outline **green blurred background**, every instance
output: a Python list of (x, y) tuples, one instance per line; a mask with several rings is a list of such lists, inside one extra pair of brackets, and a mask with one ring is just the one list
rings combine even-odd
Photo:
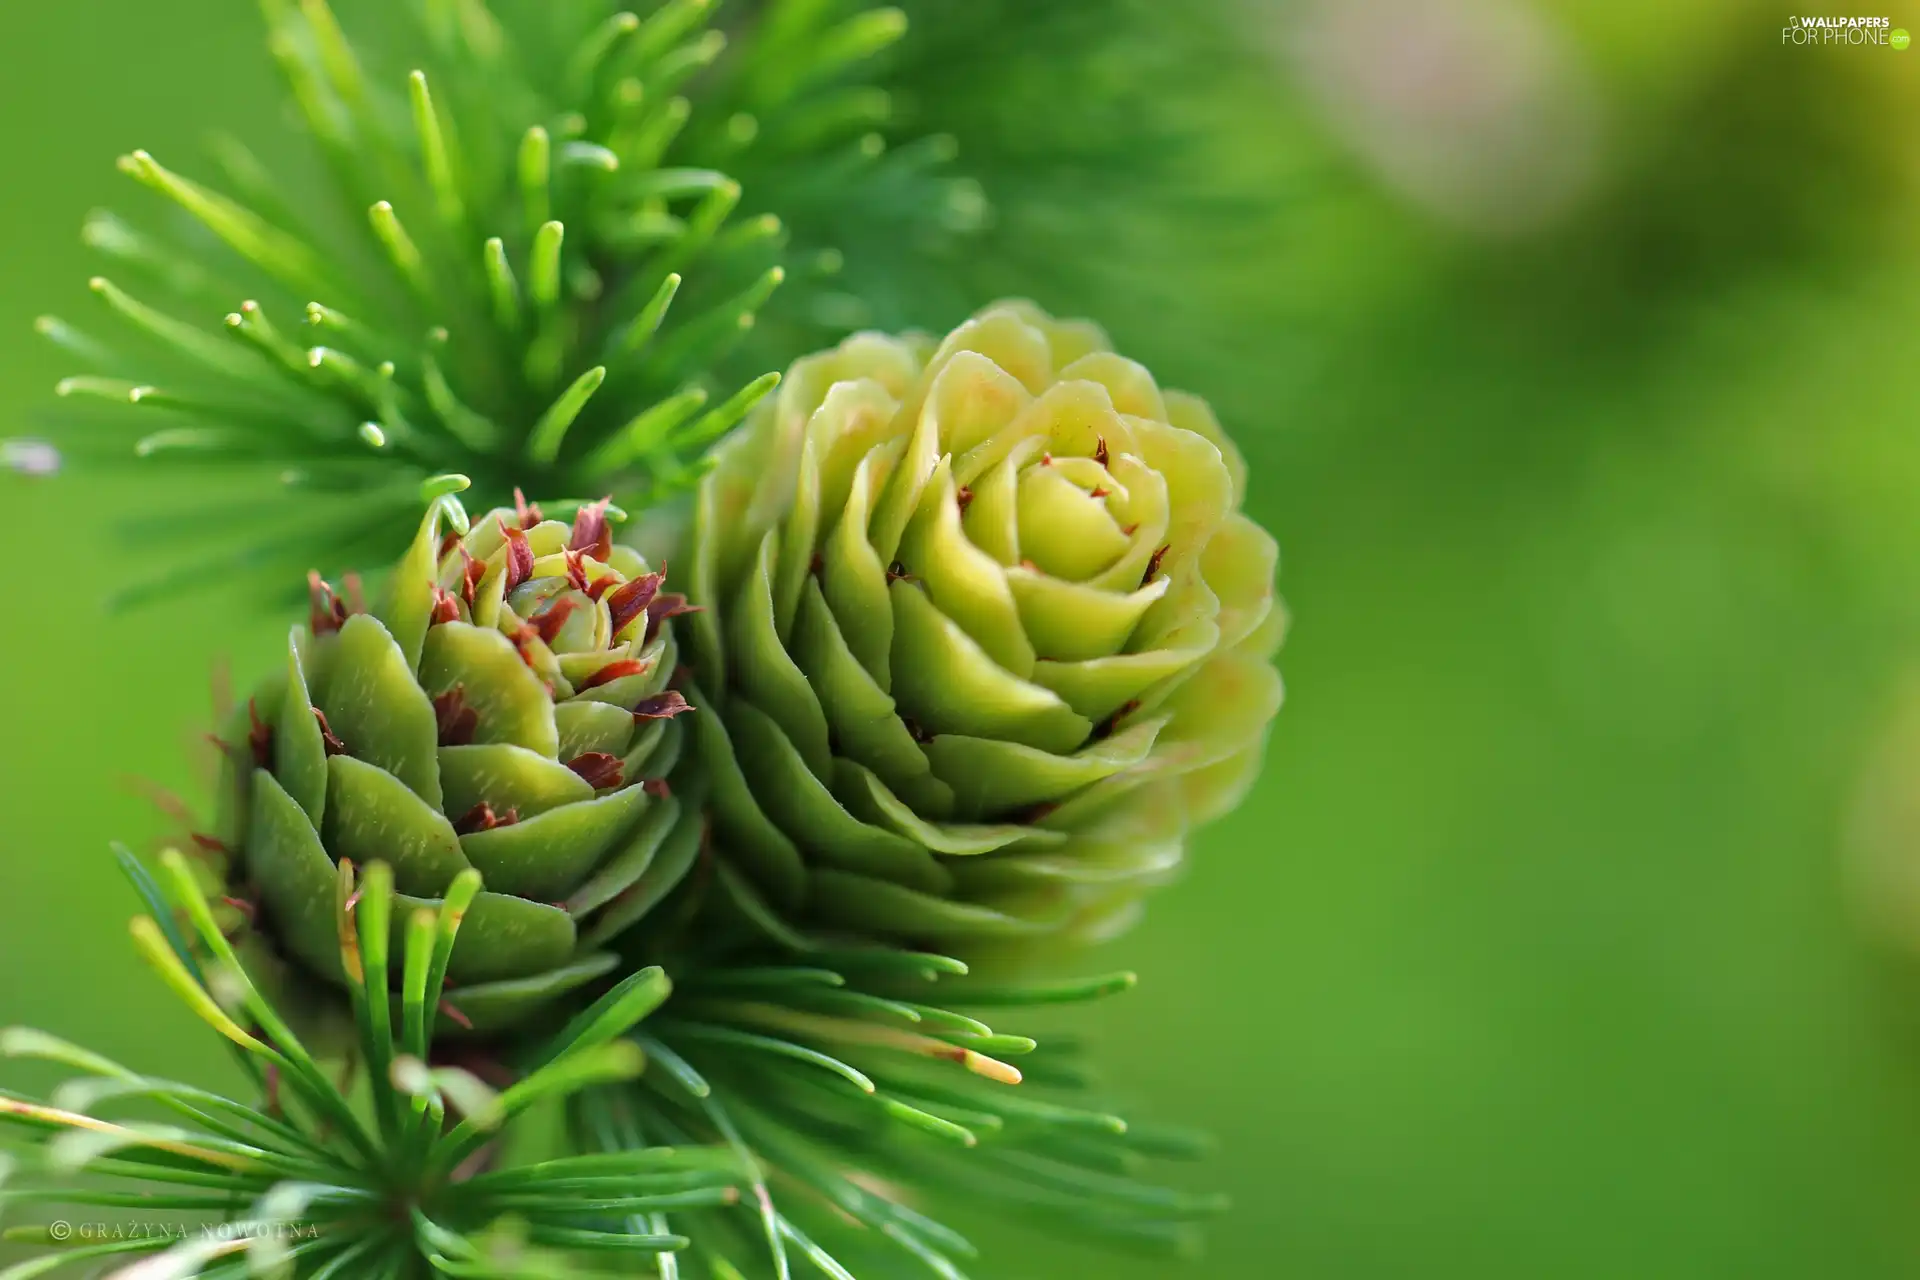
[[(1780, 7), (1727, 0), (1429, 1), (1107, 5), (1128, 22), (1219, 20), (1152, 92), (1186, 100), (1205, 132), (1151, 190), (1089, 184), (1082, 215), (1125, 232), (1083, 270), (1043, 275), (1042, 301), (1061, 307), (1105, 291), (1122, 347), (1211, 398), (1253, 462), (1255, 512), (1279, 534), (1295, 629), (1282, 659), (1290, 690), (1263, 779), (1244, 809), (1203, 838), (1188, 876), (1108, 958), (1144, 972), (1141, 990), (1083, 1020), (1123, 1097), (1221, 1135), (1219, 1156), (1191, 1176), (1236, 1198), (1202, 1264), (1082, 1260), (1031, 1240), (979, 1276), (1896, 1276), (1920, 1267), (1920, 986), (1865, 934), (1846, 872), (1856, 796), (1920, 661), (1920, 392), (1910, 360), (1920, 308), (1915, 140), (1920, 50), (1782, 47)], [(161, 830), (124, 777), (191, 787), (183, 743), (197, 733), (216, 656), (250, 678), (282, 623), (216, 593), (109, 620), (90, 601), (120, 571), (98, 516), (187, 498), (177, 472), (109, 480), (2, 477), (10, 601), (0, 640), (0, 1023), (31, 1022), (170, 1076), (223, 1076), (220, 1049), (137, 967), (121, 925), (133, 907), (105, 849)], [(131, 146), (184, 156), (214, 122), (269, 139), (277, 97), (250, 7), (237, 0), (69, 0), (1, 5), (0, 424), (27, 431), (64, 366), (29, 330), (39, 312), (85, 310), (81, 213), (127, 194), (110, 161)], [(968, 56), (1044, 87), (1075, 51), (989, 38)], [(1074, 242), (1073, 182), (1052, 226), (1003, 225), (1002, 238)], [(1920, 757), (1876, 766), (1920, 787)]]

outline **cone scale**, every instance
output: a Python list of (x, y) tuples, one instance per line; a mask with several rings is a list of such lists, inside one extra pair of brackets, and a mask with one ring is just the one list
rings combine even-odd
[(290, 635), (284, 671), (249, 699), (223, 743), (223, 816), (215, 835), (230, 896), (257, 902), (260, 940), (306, 975), (337, 986), (343, 978), (332, 891), (342, 865), (388, 864), (396, 884), (395, 938), (413, 909), (436, 908), (461, 874), (478, 871), (484, 887), (467, 907), (441, 1016), (465, 1031), (498, 1032), (521, 1023), (620, 964), (604, 944), (638, 918), (690, 864), (699, 834), (664, 781), (681, 749), (684, 698), (669, 686), (678, 665), (669, 617), (685, 604), (635, 552), (612, 543), (605, 502), (583, 506), (571, 524), (544, 519), (535, 507), (495, 511), (469, 527), (444, 498), (434, 504), (376, 608), (361, 611), (315, 577), (311, 620)]
[(1141, 892), (1178, 869), (1192, 829), (1230, 809), (1250, 783), (1282, 688), (1270, 661), (1285, 624), (1273, 590), (1275, 543), (1241, 511), (1245, 467), (1202, 400), (1160, 390), (1146, 369), (1113, 353), (1094, 325), (1057, 321), (1024, 303), (984, 311), (938, 344), (866, 334), (799, 362), (719, 455), (699, 492), (683, 558), (699, 613), (688, 621), (695, 699), (703, 705), (690, 758), (711, 777), (716, 848), (775, 909), (822, 927), (970, 953), (1108, 936), (1134, 916)]

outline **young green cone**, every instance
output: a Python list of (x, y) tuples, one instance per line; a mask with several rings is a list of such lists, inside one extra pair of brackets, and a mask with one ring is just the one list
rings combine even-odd
[(690, 624), (700, 764), (711, 777), (717, 846), (777, 909), (823, 925), (966, 950), (1035, 936), (1099, 937), (1130, 920), (1140, 891), (1176, 869), (1192, 827), (1225, 812), (1249, 784), (1282, 689), (1270, 661), (1285, 624), (1274, 598), (1275, 543), (1241, 511), (1245, 468), (1201, 400), (1160, 390), (1146, 369), (1113, 353), (1093, 325), (1055, 320), (1024, 303), (986, 310), (937, 345), (865, 334), (800, 362), (742, 432), (725, 442), (697, 497), (690, 538), (690, 598), (705, 609)]
[[(975, 1246), (940, 1218), (964, 1202), (1130, 1247), (1185, 1249), (1220, 1201), (1138, 1181), (1141, 1157), (1195, 1155), (1190, 1137), (1130, 1126), (1096, 1094), (1076, 1052), (995, 1027), (1003, 1013), (1125, 992), (1133, 975), (999, 980), (954, 956), (852, 931), (804, 930), (774, 914), (705, 836), (716, 813), (681, 740), (709, 712), (687, 706), (674, 636), (688, 607), (633, 550), (612, 543), (604, 501), (553, 521), (523, 502), (469, 525), (448, 477), (428, 489), (429, 513), (373, 608), (313, 577), (313, 616), (289, 641), (285, 672), (256, 691), (222, 735), (221, 813), (193, 859), (169, 849), (151, 867), (122, 852), (121, 862), (149, 911), (132, 925), (143, 955), (191, 1009), (239, 1048), (264, 1097), (258, 1104), (159, 1082), (32, 1032), (0, 1033), (0, 1054), (44, 1056), (179, 1105), (190, 1131), (128, 1129), (88, 1108), (121, 1097), (77, 1086), (46, 1102), (0, 1092), (0, 1122), (39, 1137), (28, 1196), (93, 1204), (67, 1156), (83, 1130), (193, 1160), (194, 1203), (253, 1204), (251, 1225), (308, 1223), (316, 1194), (328, 1203), (322, 1226), (292, 1246), (336, 1280), (376, 1254), (408, 1276), (427, 1270), (500, 1280), (604, 1274), (561, 1257), (534, 1265), (523, 1244), (601, 1255), (685, 1251), (662, 1276), (791, 1278), (802, 1260), (829, 1277), (952, 1277)], [(471, 1177), (505, 1124), (542, 1099), (565, 1100), (567, 1155)], [(167, 1251), (180, 1276), (260, 1274), (245, 1240), (203, 1258), (195, 1241)], [(99, 1191), (101, 1205), (125, 1204), (177, 1170), (110, 1158), (86, 1168), (146, 1188)]]
[(485, 887), (470, 899), (450, 966), (445, 1019), (464, 1029), (491, 1033), (521, 1022), (619, 964), (601, 945), (639, 918), (690, 866), (700, 833), (663, 780), (679, 754), (685, 699), (672, 688), (677, 649), (667, 619), (685, 605), (633, 551), (612, 543), (606, 502), (581, 507), (571, 524), (545, 519), (534, 506), (495, 511), (471, 527), (449, 496), (435, 501), (378, 607), (368, 612), (313, 577), (313, 617), (290, 637), (284, 672), (251, 698), (223, 742), (223, 817), (207, 846), (223, 857), (230, 895), (255, 907), (258, 929), (275, 952), (336, 987), (344, 981), (334, 891), (343, 867), (381, 861), (393, 868), (396, 937), (415, 908), (434, 907), (477, 872)]

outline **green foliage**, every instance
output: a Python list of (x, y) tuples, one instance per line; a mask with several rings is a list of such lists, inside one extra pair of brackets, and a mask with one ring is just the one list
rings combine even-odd
[[(1133, 1178), (1144, 1157), (1195, 1155), (1202, 1146), (1181, 1132), (1143, 1130), (1070, 1096), (1088, 1083), (1071, 1055), (923, 1000), (935, 979), (955, 988), (948, 1003), (978, 1011), (1086, 1000), (1129, 989), (1131, 975), (1055, 984), (988, 985), (951, 957), (821, 943), (749, 923), (725, 941), (669, 949), (680, 987), (655, 965), (638, 968), (554, 1030), (450, 1058), (434, 1041), (466, 912), (463, 901), (408, 906), (386, 864), (340, 868), (328, 913), (339, 928), (339, 963), (354, 1029), (339, 1080), (324, 1065), (332, 1055), (294, 1027), (314, 1010), (273, 999), (218, 921), (196, 865), (174, 850), (163, 854), (156, 875), (123, 850), (120, 863), (150, 906), (130, 927), (138, 950), (166, 985), (229, 1043), (263, 1097), (243, 1100), (144, 1075), (42, 1033), (16, 1028), (0, 1034), (0, 1054), (53, 1061), (83, 1074), (46, 1102), (0, 1092), (0, 1124), (30, 1143), (0, 1203), (162, 1215), (107, 1241), (16, 1227), (6, 1237), (51, 1248), (0, 1276), (18, 1280), (124, 1253), (164, 1254), (143, 1277), (395, 1277), (449, 1274), (492, 1280), (571, 1280), (631, 1272), (634, 1254), (668, 1280), (757, 1276), (955, 1277), (974, 1246), (925, 1211), (947, 1205), (995, 1206), (1050, 1227), (1141, 1247), (1190, 1249), (1194, 1220), (1219, 1210), (1217, 1199), (1152, 1187)], [(525, 1163), (500, 1141), (510, 1124), (558, 1098), (565, 1101), (570, 1152)], [(118, 1118), (156, 1103), (175, 1124)], [(1003, 1058), (1027, 1054), (1029, 1083)], [(181, 1234), (183, 1220), (213, 1224)]]
[[(654, 1067), (627, 1091), (603, 1090), (574, 1099), (571, 1128), (581, 1149), (630, 1150), (639, 1142), (722, 1142), (753, 1155), (764, 1175), (750, 1187), (757, 1222), (737, 1215), (696, 1238), (695, 1248), (750, 1276), (814, 1271), (833, 1277), (954, 1277), (979, 1252), (967, 1238), (930, 1214), (991, 1211), (1065, 1237), (1157, 1253), (1194, 1253), (1200, 1221), (1225, 1208), (1219, 1196), (1182, 1192), (1138, 1180), (1143, 1163), (1151, 1157), (1191, 1158), (1207, 1150), (1205, 1141), (1185, 1131), (1142, 1128), (1079, 1096), (1089, 1081), (1067, 1044), (1043, 1048), (1027, 1037), (997, 1033), (978, 1018), (1002, 1006), (1083, 1001), (1130, 988), (1127, 973), (1083, 982), (995, 987), (967, 977), (965, 964), (942, 955), (814, 944), (761, 965), (734, 964), (696, 971), (665, 1010), (636, 1035)], [(707, 1275), (731, 1274), (709, 1261)]]
[[(1282, 195), (1259, 157), (1277, 147), (1266, 72), (1245, 30), (1248, 14), (1229, 0), (1076, 0), (1072, 3), (1031, 3), (1026, 0), (901, 0), (911, 34), (877, 60), (876, 83), (890, 93), (895, 111), (884, 132), (899, 146), (922, 134), (953, 139), (964, 173), (978, 183), (986, 214), (980, 234), (925, 246), (920, 256), (931, 261), (960, 258), (938, 275), (901, 275), (870, 255), (848, 258), (848, 289), (866, 300), (873, 327), (894, 331), (916, 326), (945, 330), (1004, 296), (1032, 297), (1055, 314), (1092, 315), (1157, 364), (1178, 352), (1190, 367), (1202, 361), (1191, 352), (1225, 291), (1215, 285), (1225, 246)], [(1254, 138), (1255, 154), (1241, 154), (1231, 143)], [(1226, 375), (1254, 376), (1224, 361)]]
[[(401, 907), (385, 864), (339, 874), (332, 914), (339, 924), (339, 956), (351, 992), (364, 1090), (338, 1079), (257, 984), (218, 924), (188, 859), (171, 850), (161, 858), (157, 879), (123, 850), (120, 860), (153, 911), (131, 924), (136, 947), (165, 983), (228, 1042), (265, 1097), (249, 1102), (146, 1076), (44, 1034), (17, 1028), (0, 1033), (0, 1053), (54, 1061), (84, 1074), (45, 1103), (0, 1093), (0, 1121), (37, 1139), (26, 1186), (0, 1191), (4, 1203), (46, 1203), (163, 1215), (150, 1229), (103, 1241), (43, 1228), (10, 1229), (7, 1237), (57, 1246), (55, 1251), (0, 1273), (13, 1280), (122, 1254), (162, 1254), (141, 1274), (152, 1278), (297, 1274), (323, 1278), (415, 1276), (433, 1272), (474, 1277), (561, 1278), (630, 1273), (605, 1260), (684, 1248), (686, 1239), (636, 1225), (651, 1211), (730, 1205), (750, 1175), (737, 1153), (726, 1148), (646, 1149), (494, 1167), (495, 1139), (503, 1127), (545, 1101), (588, 1086), (632, 1079), (645, 1065), (641, 1049), (621, 1036), (662, 1001), (670, 985), (658, 968), (635, 973), (585, 1009), (566, 1034), (523, 1053), (517, 1080), (497, 1089), (463, 1067), (434, 1062), (434, 1021), (463, 917), (457, 906), (416, 910), (406, 919), (401, 947), (388, 947), (389, 925)], [(156, 1106), (180, 1125), (103, 1119), (130, 1104)], [(182, 1231), (187, 1219), (211, 1225)]]
[[(886, 152), (851, 105), (871, 102), (844, 82), (903, 29), (895, 10), (780, 3), (734, 45), (710, 21), (711, 0), (668, 0), (636, 15), (611, 5), (422, 0), (368, 11), (369, 40), (353, 42), (324, 0), (267, 0), (268, 42), (325, 173), (314, 198), (231, 136), (214, 146), (217, 184), (183, 176), (142, 150), (121, 158), (121, 169), (158, 198), (160, 217), (94, 216), (86, 236), (114, 265), (91, 286), (109, 314), (110, 337), (49, 317), (40, 328), (91, 368), (59, 385), (69, 412), (56, 436), (67, 458), (84, 466), (126, 463), (236, 471), (250, 497), (219, 520), (202, 508), (171, 535), (194, 544), (237, 522), (268, 530), (236, 547), (171, 550), (161, 578), (132, 587), (132, 596), (249, 570), (283, 581), (324, 554), (331, 570), (380, 559), (412, 522), (419, 483), (444, 471), (468, 474), (486, 503), (504, 502), (515, 482), (553, 498), (617, 492), (628, 502), (653, 502), (695, 479), (691, 460), (767, 387), (725, 369), (781, 285), (795, 292), (783, 333), (810, 337), (833, 305), (822, 291), (843, 259), (816, 217), (797, 240), (778, 214), (781, 199), (879, 209), (957, 230), (938, 165), (948, 144)], [(745, 217), (742, 185), (726, 167), (768, 176)]]

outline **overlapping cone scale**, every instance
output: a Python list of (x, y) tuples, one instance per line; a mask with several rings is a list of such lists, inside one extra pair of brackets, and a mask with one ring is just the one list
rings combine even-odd
[(669, 618), (686, 605), (636, 553), (611, 541), (604, 502), (582, 507), (571, 524), (543, 518), (537, 508), (495, 511), (469, 528), (455, 503), (437, 500), (374, 609), (314, 578), (312, 618), (291, 634), (283, 671), (252, 696), (222, 738), (221, 815), (209, 847), (225, 855), (226, 893), (250, 909), (255, 935), (306, 987), (337, 993), (342, 983), (341, 868), (381, 861), (393, 868), (395, 953), (415, 909), (440, 906), (460, 878), (481, 877), (451, 954), (443, 1026), (487, 1033), (515, 1025), (619, 963), (603, 945), (655, 906), (693, 864), (699, 838), (691, 797), (674, 795), (664, 781), (681, 751), (686, 700), (672, 683), (679, 661)]
[(1146, 369), (1112, 352), (1099, 329), (1016, 303), (991, 307), (939, 342), (864, 334), (802, 361), (719, 454), (698, 495), (682, 562), (693, 564), (688, 596), (704, 610), (689, 620), (699, 765), (710, 779), (716, 848), (776, 908), (807, 921), (915, 944), (988, 951), (1003, 941), (1101, 937), (1130, 921), (1143, 888), (1166, 878), (1182, 860), (1191, 829), (1232, 807), (1252, 779), (1282, 688), (1271, 662), (1285, 625), (1272, 588), (1278, 552), (1270, 536), (1243, 513), (1244, 464), (1202, 400), (1160, 389)]

